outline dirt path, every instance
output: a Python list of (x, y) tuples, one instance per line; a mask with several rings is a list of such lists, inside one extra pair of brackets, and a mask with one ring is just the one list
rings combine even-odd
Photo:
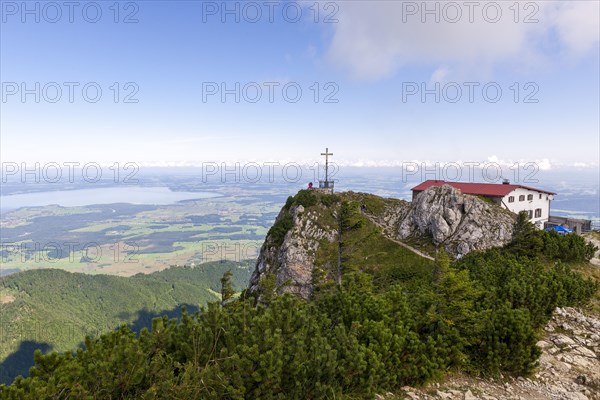
[(402, 242), (394, 238), (387, 232), (385, 227), (374, 219), (373, 217), (365, 213), (364, 214), (370, 222), (381, 228), (383, 233), (386, 238), (394, 242), (420, 256), (435, 262), (434, 258), (418, 250), (413, 247)]

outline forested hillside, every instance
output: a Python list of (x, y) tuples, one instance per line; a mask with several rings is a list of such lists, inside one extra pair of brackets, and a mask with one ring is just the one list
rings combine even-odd
[(220, 298), (220, 279), (226, 271), (232, 270), (232, 280), (235, 290), (240, 291), (246, 286), (251, 272), (252, 265), (228, 262), (220, 263), (216, 262), (195, 267), (174, 267), (148, 275), (141, 274), (128, 278), (105, 275), (91, 275), (67, 272), (56, 269), (33, 270), (15, 274), (0, 279), (0, 294), (3, 300), (0, 304), (0, 382), (9, 383), (19, 374), (26, 375), (33, 362), (34, 349), (62, 351), (74, 350), (88, 335), (97, 336), (125, 324), (138, 331), (145, 326), (150, 326), (153, 318), (160, 315), (181, 316), (181, 306), (186, 305), (188, 310), (195, 311), (202, 305)]

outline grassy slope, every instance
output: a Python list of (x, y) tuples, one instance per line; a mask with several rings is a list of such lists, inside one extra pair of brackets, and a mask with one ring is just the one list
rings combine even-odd
[(13, 300), (0, 305), (0, 383), (18, 374), (26, 373), (33, 360), (32, 353), (34, 348), (51, 349), (59, 351), (67, 351), (76, 347), (86, 335), (95, 335), (126, 323), (137, 329), (150, 324), (153, 316), (165, 314), (179, 316), (181, 305), (186, 304), (191, 312), (208, 302), (219, 299), (220, 279), (227, 270), (232, 270), (235, 289), (239, 291), (246, 287), (254, 265), (226, 262), (206, 264), (193, 268), (175, 267), (148, 275), (141, 274), (128, 278), (105, 275), (91, 275), (67, 272), (55, 269), (33, 270), (11, 275), (0, 279), (0, 293), (3, 299)]
[[(359, 227), (348, 231), (343, 234), (342, 268), (343, 272), (354, 271), (361, 271), (373, 274), (375, 284), (380, 288), (384, 288), (395, 281), (411, 281), (417, 283), (421, 281), (430, 279), (433, 269), (433, 262), (426, 259), (395, 243), (384, 236), (381, 228), (370, 221), (364, 213), (360, 212), (361, 203), (366, 206), (369, 214), (379, 217), (387, 207), (395, 207), (403, 202), (396, 199), (387, 199), (364, 193), (343, 192), (335, 195), (339, 201), (327, 206), (323, 205), (323, 198), (331, 195), (317, 193), (318, 203), (305, 209), (305, 213), (317, 213), (317, 224), (327, 228), (337, 228), (337, 218), (342, 202), (350, 202), (355, 212), (355, 218), (360, 221)], [(331, 243), (323, 239), (317, 252), (315, 261), (316, 267), (324, 270), (330, 279), (334, 277), (337, 269), (338, 251), (338, 241)]]

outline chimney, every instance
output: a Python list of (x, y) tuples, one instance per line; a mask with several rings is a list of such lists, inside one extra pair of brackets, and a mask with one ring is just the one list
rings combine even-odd
[(510, 184), (510, 183), (509, 179), (503, 179), (503, 180), (502, 184), (506, 185)]

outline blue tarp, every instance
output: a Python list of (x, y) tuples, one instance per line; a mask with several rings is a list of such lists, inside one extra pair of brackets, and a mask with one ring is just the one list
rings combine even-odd
[(544, 230), (552, 231), (552, 230), (557, 232), (560, 233), (572, 233), (572, 230), (569, 229), (561, 226), (554, 226), (552, 227), (547, 228)]

